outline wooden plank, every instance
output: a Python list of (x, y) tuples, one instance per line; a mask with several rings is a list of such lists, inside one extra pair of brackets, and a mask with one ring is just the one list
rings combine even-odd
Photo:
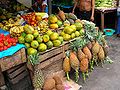
[(8, 75), (10, 73), (11, 73), (17, 69), (23, 66), (23, 64), (19, 64), (21, 65), (18, 65), (14, 67), (10, 68), (12, 69), (7, 70)]
[(41, 54), (39, 58), (40, 62), (41, 62), (56, 55), (57, 54), (61, 53), (62, 51), (63, 53), (63, 49), (64, 48), (60, 47), (58, 48), (57, 48), (45, 53), (42, 55)]
[(49, 59), (39, 64), (38, 67), (40, 69), (42, 69), (49, 66), (54, 62), (63, 58), (63, 53), (61, 53), (57, 55), (56, 56)]
[(19, 74), (27, 69), (25, 65), (21, 67), (13, 72), (9, 74), (8, 75), (10, 79), (12, 79), (16, 76), (19, 75)]
[(51, 64), (42, 69), (41, 69), (43, 73), (45, 78), (46, 78), (51, 75), (53, 75), (53, 74), (62, 70), (64, 69), (62, 67), (63, 63), (63, 59), (58, 59), (60, 60), (55, 61)]
[(10, 80), (12, 83), (12, 84), (16, 84), (18, 82), (26, 76), (29, 74), (27, 73), (29, 72), (25, 71), (16, 77)]
[(4, 77), (1, 70), (1, 66), (0, 69), (0, 87), (4, 85), (5, 85)]

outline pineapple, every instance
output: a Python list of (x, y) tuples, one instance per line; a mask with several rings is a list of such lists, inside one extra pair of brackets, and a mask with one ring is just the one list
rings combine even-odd
[(95, 55), (98, 54), (100, 47), (98, 42), (96, 41), (92, 48), (92, 52), (94, 56)]
[[(99, 51), (100, 47), (99, 43), (96, 41), (95, 44), (93, 45), (93, 47), (92, 47), (93, 61), (92, 62), (95, 62), (98, 67), (97, 58), (99, 57), (97, 55)], [(93, 64), (92, 65), (93, 65)], [(93, 66), (92, 67), (93, 67)]]
[(83, 53), (85, 53), (85, 56), (86, 54), (90, 62), (91, 58), (92, 60), (92, 55), (88, 47), (86, 45), (83, 49)]
[(76, 83), (78, 81), (79, 77), (79, 71), (78, 73), (79, 67), (79, 61), (77, 57), (74, 52), (70, 52), (70, 63), (71, 67), (75, 70), (75, 75)]
[(71, 71), (70, 63), (70, 59), (66, 56), (63, 62), (63, 69), (65, 72), (67, 76), (67, 80), (70, 80), (69, 75), (70, 69)]
[(44, 74), (43, 76), (42, 70), (39, 69), (35, 69), (33, 78), (32, 82), (33, 80), (33, 85), (36, 90), (38, 89), (41, 90), (42, 86), (43, 88), (44, 82)]
[(34, 70), (35, 68), (33, 79), (32, 78), (33, 85), (36, 90), (39, 89), (37, 90), (41, 90), (42, 86), (43, 88), (44, 82), (44, 76), (41, 69), (38, 69), (37, 65), (39, 62), (39, 54), (38, 53), (36, 54), (31, 55), (28, 57), (32, 65), (36, 66), (35, 67)]
[(87, 58), (83, 58), (80, 63), (80, 69), (82, 73), (83, 78), (84, 82), (86, 79), (86, 74), (88, 77), (88, 59)]
[(82, 59), (88, 57), (82, 52), (83, 51), (79, 48), (77, 52), (77, 55), (80, 62)]
[(103, 65), (103, 62), (105, 58), (105, 54), (103, 49), (101, 45), (100, 47), (100, 51), (99, 49), (98, 57), (101, 62), (101, 65)]

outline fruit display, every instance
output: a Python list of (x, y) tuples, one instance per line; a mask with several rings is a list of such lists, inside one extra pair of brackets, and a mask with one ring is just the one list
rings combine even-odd
[(96, 0), (95, 2), (95, 6), (98, 7), (104, 7), (102, 8), (106, 7), (107, 8), (116, 7), (117, 4), (115, 3), (118, 1), (114, 0)]
[(84, 35), (84, 31), (83, 27), (81, 23), (78, 22), (74, 24), (69, 26), (65, 26), (63, 30), (60, 35), (64, 37), (62, 38), (66, 41), (71, 40), (69, 39), (73, 39), (77, 37), (82, 36)]
[[(20, 26), (21, 28), (20, 20), (21, 22), (21, 18), (18, 14), (18, 16), (14, 18), (9, 18), (8, 20), (4, 20), (1, 22), (0, 23), (0, 28), (7, 31), (10, 31), (11, 28), (15, 26)], [(14, 30), (13, 29), (13, 31), (14, 31)]]
[(43, 20), (39, 22), (37, 28), (37, 29), (39, 33), (39, 34), (43, 34), (48, 31), (48, 26), (49, 28), (48, 23), (46, 20)]
[(22, 32), (24, 32), (23, 26), (15, 26), (11, 28), (10, 29), (10, 35), (13, 37), (19, 37), (20, 36)]
[(47, 49), (51, 49), (53, 47), (59, 47), (63, 42), (63, 37), (59, 36), (59, 34), (50, 30), (49, 30), (45, 33), (43, 34), (45, 35), (40, 35), (38, 31), (39, 30), (36, 30), (31, 26), (27, 24), (24, 26), (20, 26), (23, 27), (23, 31), (19, 37), (18, 38), (18, 42), (21, 43), (25, 44), (25, 45), (27, 49), (27, 53), (28, 55), (35, 54), (38, 52), (43, 52), (47, 50)]
[(2, 51), (6, 50), (12, 46), (16, 46), (17, 40), (18, 42), (17, 38), (11, 38), (10, 35), (8, 35), (0, 34), (0, 51)]
[(48, 19), (49, 24), (49, 28), (53, 29), (57, 29), (58, 27), (58, 23), (57, 25), (58, 19), (55, 15), (51, 14)]
[[(103, 66), (103, 62), (107, 59), (106, 54), (107, 54), (104, 48), (107, 45), (102, 32), (96, 30), (97, 31), (93, 32), (97, 34), (93, 35), (92, 32), (93, 28), (95, 30), (95, 26), (92, 24), (86, 24), (86, 21), (84, 21), (84, 28), (86, 28), (85, 33), (86, 34), (82, 37), (80, 37), (76, 39), (72, 42), (71, 41), (69, 49), (70, 50), (66, 51), (70, 53), (69, 57), (66, 54), (66, 58), (65, 58), (63, 63), (64, 67), (63, 70), (66, 72), (70, 72), (70, 69), (68, 63), (69, 65), (69, 60), (70, 58), (70, 68), (71, 66), (74, 70), (75, 68), (75, 72), (79, 73), (79, 68), (82, 73), (83, 78), (84, 82), (86, 79), (86, 75), (87, 77), (89, 76), (88, 72), (89, 68), (91, 72), (94, 68), (94, 65), (99, 65), (99, 61), (102, 67)], [(75, 76), (79, 77), (78, 73), (77, 75), (76, 73)], [(77, 78), (78, 79), (74, 81), (78, 82), (76, 81), (80, 78)], [(68, 79), (68, 74), (67, 77)], [(77, 72), (76, 70), (77, 68)]]
[[(30, 13), (30, 14), (23, 15), (22, 17), (27, 22), (27, 24), (31, 25), (31, 26), (37, 26), (38, 25), (38, 21), (37, 21), (38, 20), (38, 17), (36, 17), (35, 13)], [(42, 18), (40, 17), (40, 18)], [(41, 20), (42, 20), (42, 19)]]
[[(43, 19), (43, 14), (32, 12), (34, 13), (30, 13), (20, 16), (16, 17), (16, 19), (11, 18), (8, 20), (2, 21), (0, 24), (0, 28), (6, 30), (10, 32), (10, 35), (6, 35), (0, 34), (0, 51), (1, 51), (5, 50), (13, 45), (16, 45), (17, 41), (20, 43), (25, 45), (27, 50), (26, 50), (28, 57), (28, 58), (33, 66), (39, 63), (40, 55), (45, 53), (50, 50), (55, 49), (57, 49), (52, 47), (64, 47), (64, 41), (70, 44), (69, 45), (68, 49), (69, 48), (66, 52), (63, 62), (62, 66), (67, 78), (67, 80), (71, 80), (70, 79), (69, 75), (72, 69), (75, 73), (75, 82), (78, 82), (79, 78), (79, 73), (82, 72), (83, 79), (84, 81), (86, 80), (86, 76), (90, 76), (88, 75), (89, 67), (91, 72), (94, 68), (94, 65), (98, 65), (100, 61), (101, 62), (101, 66), (106, 59), (107, 55), (107, 47), (106, 49), (107, 44), (104, 38), (104, 34), (96, 29), (96, 25), (92, 22), (78, 19), (73, 13), (64, 13), (59, 7), (59, 11), (57, 15), (52, 14), (47, 18)], [(33, 79), (32, 78), (34, 88), (36, 89), (43, 90), (65, 90), (63, 83), (60, 77), (59, 76), (55, 76), (47, 79), (48, 78), (45, 79), (43, 74), (41, 70), (35, 68)], [(27, 21), (23, 24), (22, 25), (20, 24), (21, 20)], [(62, 55), (62, 52), (58, 53)], [(58, 29), (59, 30), (61, 31), (59, 33)]]

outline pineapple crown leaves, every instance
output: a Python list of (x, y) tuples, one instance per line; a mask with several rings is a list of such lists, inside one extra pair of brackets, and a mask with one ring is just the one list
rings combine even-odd
[(70, 55), (70, 51), (66, 51), (65, 53), (68, 58)]
[(90, 39), (91, 40), (92, 40), (97, 36), (98, 32), (96, 29), (95, 24), (93, 22), (85, 21), (87, 20), (82, 20), (84, 23), (85, 35), (85, 37)]
[(33, 54), (28, 56), (28, 58), (33, 66), (34, 65), (35, 65), (39, 63), (39, 53), (35, 54)]
[(105, 41), (104, 37), (105, 39), (105, 35), (103, 35), (103, 32), (98, 32), (98, 34), (95, 38), (99, 43), (99, 44), (103, 45), (103, 40), (102, 42), (103, 38)]
[(70, 43), (70, 49), (72, 49), (74, 51), (78, 51), (78, 48), (83, 48), (86, 44), (86, 40), (83, 38), (79, 38), (75, 39), (75, 41), (71, 42)]

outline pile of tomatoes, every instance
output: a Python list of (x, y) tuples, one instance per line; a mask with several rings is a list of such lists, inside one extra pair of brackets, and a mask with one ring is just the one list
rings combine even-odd
[(32, 26), (37, 26), (38, 22), (36, 19), (36, 16), (34, 12), (33, 13), (27, 14), (22, 16), (22, 17), (27, 23), (28, 24)]
[(0, 51), (6, 50), (12, 46), (15, 46), (18, 41), (18, 39), (16, 38), (11, 38), (9, 33), (9, 35), (0, 34)]

